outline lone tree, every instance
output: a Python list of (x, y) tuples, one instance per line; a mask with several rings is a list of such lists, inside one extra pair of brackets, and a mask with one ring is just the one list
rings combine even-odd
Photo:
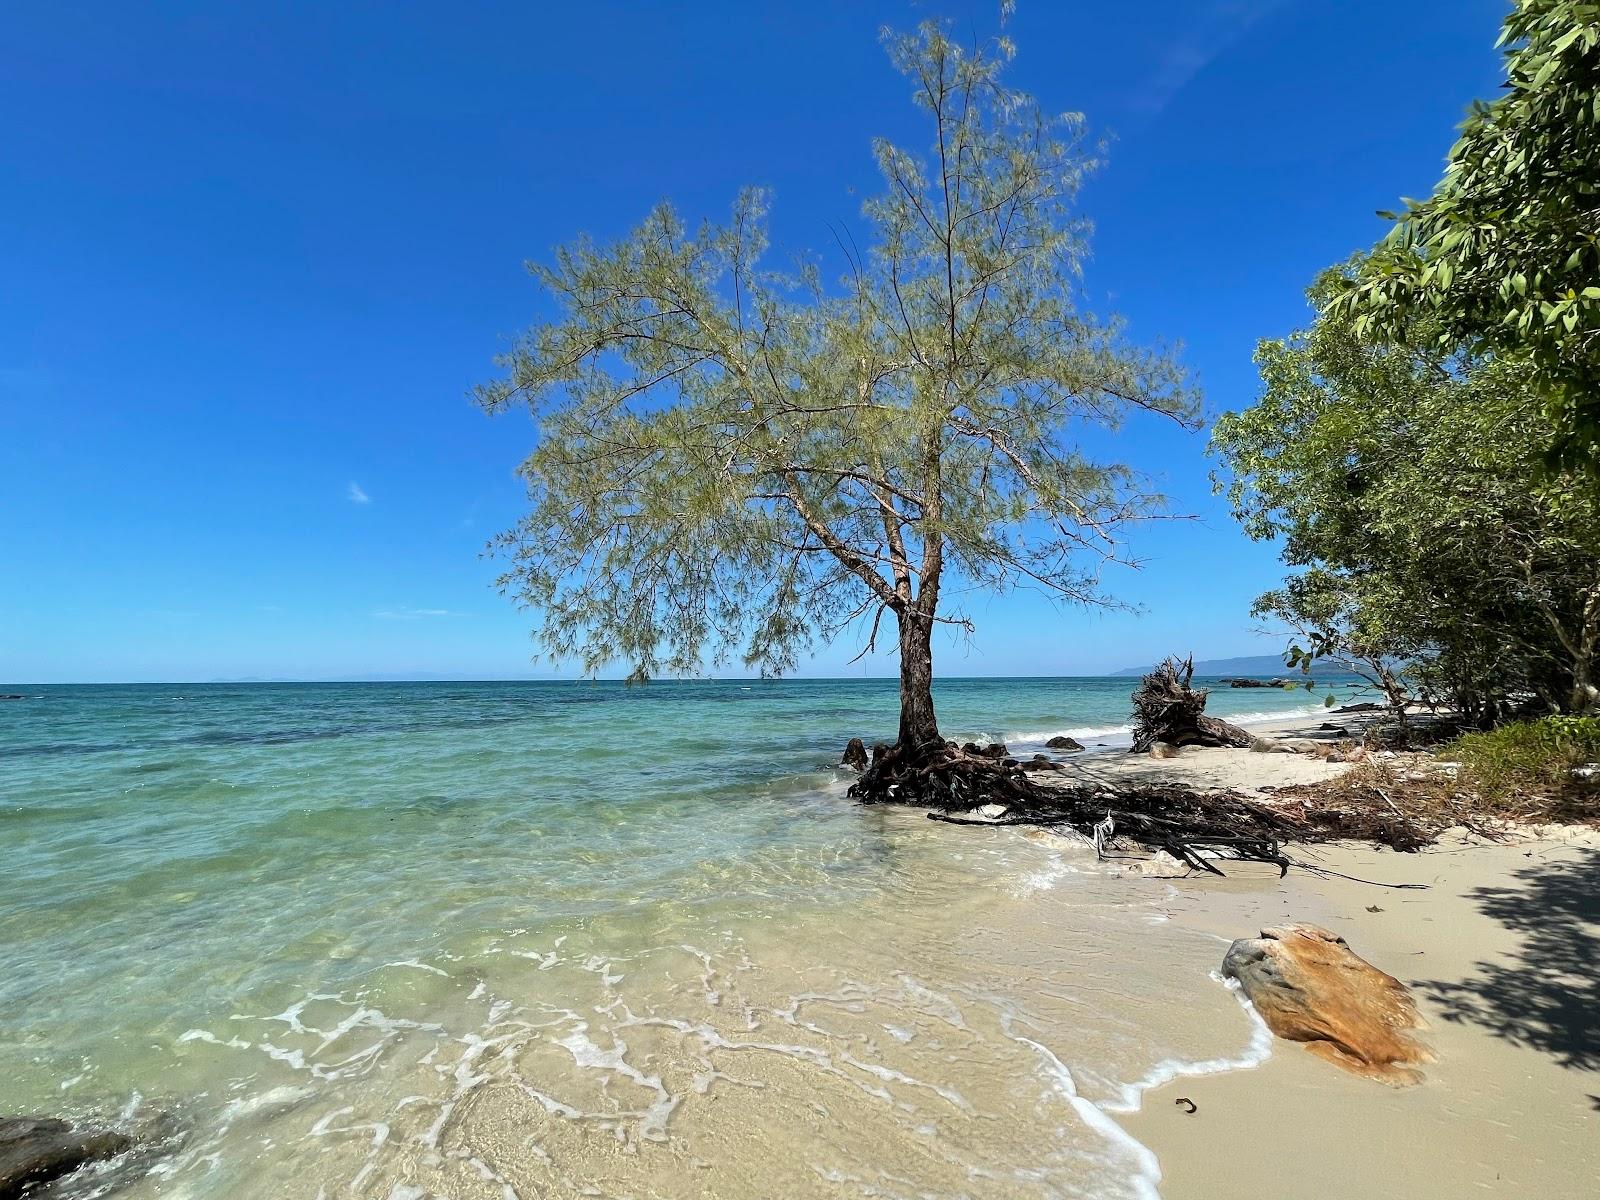
[(1089, 228), (1072, 203), (1091, 166), (1078, 115), (1053, 117), (1001, 83), (1010, 43), (968, 52), (931, 22), (912, 35), (885, 35), (888, 52), (932, 126), (931, 151), (923, 157), (879, 139), (873, 146), (885, 189), (863, 206), (871, 244), (837, 233), (843, 277), (829, 285), (813, 260), (784, 275), (764, 267), (766, 196), (742, 192), (727, 224), (690, 228), (665, 204), (624, 240), (604, 247), (584, 239), (530, 270), (559, 305), (560, 318), (532, 329), (499, 362), (508, 375), (475, 393), (489, 412), (525, 403), (539, 423), (539, 445), (521, 466), (532, 510), (496, 544), (511, 560), (500, 586), (537, 615), (536, 639), (551, 656), (578, 661), (587, 673), (623, 661), (637, 678), (698, 672), (737, 653), (747, 667), (778, 675), (816, 641), (855, 626), (871, 652), (887, 615), (897, 625), (902, 695), (897, 751), (943, 748), (931, 693), (935, 626), (972, 627), (949, 593), (1028, 586), (1081, 605), (1110, 603), (1098, 584), (1102, 564), (1125, 560), (1118, 526), (1156, 507), (1128, 468), (1094, 461), (1074, 445), (1075, 425), (1114, 426), (1132, 409), (1192, 421), (1196, 401), (1173, 354), (1126, 345), (1119, 325), (1081, 310), (1078, 281)]

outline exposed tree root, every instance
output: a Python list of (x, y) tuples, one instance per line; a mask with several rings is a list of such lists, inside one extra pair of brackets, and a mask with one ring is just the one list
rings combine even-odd
[(1221, 875), (1219, 860), (1255, 861), (1275, 865), (1283, 875), (1294, 862), (1283, 853), (1286, 845), (1351, 839), (1375, 842), (1398, 851), (1414, 851), (1435, 841), (1440, 827), (1431, 822), (1374, 805), (1353, 805), (1324, 809), (1298, 802), (1283, 806), (1268, 804), (1231, 792), (1202, 792), (1173, 784), (1148, 784), (1112, 790), (1104, 787), (1056, 786), (1036, 788), (1037, 798), (1007, 807), (1003, 814), (992, 817), (946, 811), (931, 812), (929, 818), (961, 824), (1024, 824), (1071, 829), (1094, 842), (1102, 854), (1117, 847), (1164, 852), (1193, 869)]
[(1022, 764), (1006, 756), (1004, 745), (958, 747), (955, 743), (939, 740), (911, 748), (874, 746), (870, 764), (848, 794), (866, 803), (898, 803), (920, 805), (958, 811), (991, 803), (1024, 804), (1037, 802), (1044, 793), (1028, 776)]
[[(1304, 828), (1263, 805), (1231, 793), (1204, 793), (1174, 785), (1147, 785), (1113, 791), (1102, 787), (1041, 787), (1036, 801), (1009, 809), (995, 822), (1069, 828), (1092, 840), (1103, 857), (1117, 848), (1164, 851), (1191, 869), (1221, 875), (1220, 860), (1256, 861), (1277, 866), (1282, 875), (1291, 865), (1281, 848), (1286, 841), (1299, 840)], [(930, 818), (961, 824), (988, 823), (983, 818), (935, 811)]]
[(959, 746), (940, 741), (912, 749), (875, 747), (872, 761), (849, 794), (865, 803), (898, 803), (930, 808), (929, 818), (956, 824), (1025, 825), (1071, 829), (1092, 841), (1103, 857), (1117, 850), (1164, 851), (1193, 870), (1222, 875), (1219, 863), (1227, 860), (1269, 863), (1285, 873), (1294, 862), (1284, 854), (1284, 845), (1350, 839), (1372, 841), (1399, 851), (1413, 851), (1434, 841), (1443, 824), (1395, 807), (1375, 793), (1369, 802), (1354, 800), (1334, 806), (1319, 806), (1299, 797), (1269, 804), (1232, 792), (1202, 792), (1174, 784), (1148, 784), (1119, 788), (1041, 783), (1027, 774), (1022, 763), (1006, 756), (1004, 747)]

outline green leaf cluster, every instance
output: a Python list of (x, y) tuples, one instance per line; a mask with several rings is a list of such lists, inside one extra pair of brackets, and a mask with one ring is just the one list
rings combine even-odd
[(1591, 817), (1600, 811), (1600, 771), (1593, 770), (1600, 761), (1600, 717), (1548, 717), (1538, 720), (1511, 723), (1492, 731), (1466, 735), (1445, 749), (1444, 754), (1460, 763), (1460, 778), (1492, 802), (1535, 795), (1549, 796), (1570, 805), (1585, 804)]
[(1592, 472), (1600, 468), (1600, 4), (1580, 0), (1517, 0), (1500, 36), (1507, 58), (1503, 97), (1475, 105), (1450, 152), (1444, 176), (1430, 198), (1408, 203), (1388, 235), (1329, 302), (1353, 318), (1358, 335), (1404, 338), (1416, 317), (1427, 316), (1445, 346), (1466, 344), (1508, 357), (1526, 357), (1560, 434), (1550, 451), (1557, 462)]
[(576, 242), (533, 270), (558, 314), (527, 332), (501, 362), (506, 374), (476, 393), (488, 411), (526, 405), (538, 423), (538, 445), (521, 466), (531, 510), (498, 544), (511, 561), (501, 585), (534, 613), (542, 649), (592, 672), (620, 660), (638, 677), (696, 672), (734, 657), (767, 673), (790, 670), (814, 640), (858, 623), (870, 647), (886, 614), (923, 641), (934, 624), (967, 625), (943, 591), (1031, 586), (1068, 601), (1100, 604), (1099, 565), (1122, 554), (1118, 526), (1153, 511), (1154, 499), (1127, 467), (1093, 460), (1077, 448), (1078, 430), (1142, 410), (1191, 421), (1196, 400), (1172, 351), (1128, 345), (1118, 326), (1083, 309), (1078, 280), (1089, 230), (1074, 201), (1096, 158), (1077, 115), (1054, 116), (1003, 84), (1009, 45), (967, 50), (933, 24), (886, 40), (890, 56), (929, 123), (929, 144), (919, 153), (880, 140), (874, 147), (884, 190), (865, 204), (866, 244), (835, 230), (842, 275), (831, 280), (811, 256), (784, 270), (768, 265), (767, 195), (743, 192), (727, 221), (691, 227), (665, 204), (617, 243)]
[(1298, 572), (1257, 601), (1257, 613), (1287, 623), (1310, 654), (1368, 665), (1388, 691), (1398, 661), (1426, 692), (1486, 721), (1522, 705), (1569, 712), (1593, 706), (1600, 645), (1600, 499), (1573, 474), (1540, 469), (1554, 437), (1543, 411), (1536, 369), (1524, 358), (1496, 358), (1441, 340), (1439, 323), (1425, 314), (1379, 343), (1347, 311), (1326, 303), (1367, 267), (1359, 261), (1325, 275), (1310, 294), (1321, 315), (1303, 333), (1261, 343), (1256, 356), (1264, 390), (1256, 407), (1218, 419), (1211, 443), (1224, 468), (1216, 480), (1250, 537), (1283, 540), (1285, 561)]

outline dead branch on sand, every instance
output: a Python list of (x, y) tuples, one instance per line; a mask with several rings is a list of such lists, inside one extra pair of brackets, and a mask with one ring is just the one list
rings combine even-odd
[[(1278, 866), (1281, 876), (1293, 863), (1284, 853), (1285, 845), (1351, 839), (1372, 841), (1400, 851), (1416, 850), (1434, 841), (1439, 830), (1376, 805), (1350, 805), (1323, 810), (1299, 801), (1284, 806), (1269, 804), (1232, 792), (1204, 792), (1174, 784), (1148, 784), (1112, 790), (1104, 787), (1056, 786), (1036, 788), (1036, 795), (993, 816), (967, 812), (934, 811), (929, 818), (956, 824), (1036, 825), (1047, 828), (1069, 828), (1100, 846), (1165, 852), (1192, 869), (1220, 875), (1219, 861), (1254, 861)], [(1103, 832), (1108, 822), (1112, 831), (1108, 839)]]
[(1209, 689), (1192, 689), (1193, 661), (1191, 656), (1181, 662), (1175, 658), (1169, 658), (1142, 679), (1140, 689), (1132, 694), (1134, 709), (1132, 753), (1147, 753), (1157, 742), (1180, 747), (1189, 745), (1248, 748), (1254, 738), (1247, 731), (1218, 718), (1204, 715)]

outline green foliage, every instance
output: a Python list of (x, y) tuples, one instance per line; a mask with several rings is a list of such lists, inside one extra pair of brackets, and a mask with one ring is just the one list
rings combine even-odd
[(1515, 722), (1489, 732), (1465, 735), (1442, 753), (1461, 764), (1461, 778), (1493, 804), (1534, 797), (1552, 799), (1567, 804), (1600, 799), (1600, 771), (1590, 774), (1583, 769), (1600, 763), (1600, 717), (1547, 717), (1539, 720)]
[(1407, 675), (1426, 693), (1483, 720), (1531, 700), (1552, 709), (1579, 710), (1592, 706), (1600, 644), (1600, 498), (1571, 475), (1539, 471), (1552, 437), (1530, 363), (1480, 357), (1462, 347), (1441, 349), (1437, 324), (1419, 319), (1380, 345), (1369, 340), (1345, 311), (1325, 305), (1348, 277), (1330, 271), (1312, 291), (1312, 301), (1325, 310), (1308, 331), (1258, 347), (1263, 394), (1256, 407), (1218, 419), (1212, 443), (1228, 474), (1218, 482), (1250, 537), (1284, 539), (1284, 561), (1301, 570), (1256, 603), (1257, 614), (1284, 621), (1306, 644), (1301, 652), (1364, 666), (1395, 703), (1406, 689), (1387, 664), (1408, 662)]
[(535, 613), (542, 648), (591, 672), (619, 660), (640, 676), (696, 672), (733, 654), (766, 673), (789, 670), (812, 641), (859, 622), (871, 645), (885, 613), (900, 623), (903, 671), (908, 644), (939, 623), (967, 625), (940, 597), (948, 573), (967, 590), (1033, 586), (1064, 600), (1100, 603), (1099, 563), (1120, 553), (1115, 528), (1153, 505), (1127, 468), (1091, 460), (1073, 445), (1078, 422), (1113, 425), (1132, 410), (1192, 419), (1195, 401), (1172, 354), (1126, 345), (1117, 326), (1079, 308), (1077, 279), (1088, 230), (1073, 201), (1093, 162), (1078, 116), (1053, 117), (1001, 82), (1010, 46), (967, 52), (931, 23), (914, 35), (888, 38), (888, 52), (932, 126), (926, 155), (876, 142), (884, 192), (866, 204), (867, 248), (840, 236), (845, 274), (831, 284), (811, 259), (787, 275), (765, 266), (767, 196), (755, 190), (739, 196), (729, 222), (691, 228), (666, 205), (615, 245), (582, 240), (532, 270), (560, 312), (526, 334), (501, 362), (508, 375), (477, 392), (488, 411), (526, 404), (538, 421), (539, 445), (521, 466), (532, 510), (500, 543), (512, 562), (501, 584)]
[(1405, 339), (1419, 313), (1427, 316), (1444, 346), (1466, 345), (1528, 359), (1562, 434), (1552, 447), (1556, 461), (1592, 471), (1600, 460), (1600, 4), (1578, 0), (1517, 0), (1499, 39), (1506, 50), (1506, 93), (1494, 102), (1475, 105), (1450, 153), (1445, 174), (1430, 199), (1408, 203), (1390, 233), (1333, 304), (1355, 318), (1357, 334)]

